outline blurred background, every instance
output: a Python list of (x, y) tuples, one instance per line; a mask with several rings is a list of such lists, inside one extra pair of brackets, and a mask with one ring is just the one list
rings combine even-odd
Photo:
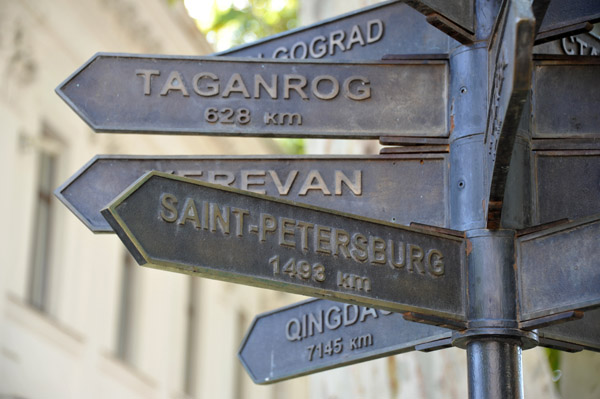
[[(0, 203), (4, 216), (0, 237), (0, 399), (133, 398), (222, 398), (226, 399), (281, 398), (412, 398), (463, 398), (467, 396), (466, 353), (455, 348), (432, 353), (408, 353), (268, 386), (254, 386), (236, 357), (237, 349), (254, 315), (303, 299), (297, 296), (138, 267), (115, 235), (94, 235), (52, 195), (54, 190), (96, 154), (173, 155), (212, 155), (310, 153), (378, 153), (379, 145), (373, 141), (285, 140), (238, 138), (95, 134), (54, 92), (55, 87), (98, 51), (165, 54), (204, 55), (376, 3), (364, 0), (147, 0), (0, 0), (0, 163), (3, 176)], [(565, 354), (537, 348), (523, 353), (526, 398), (600, 398), (600, 355), (591, 353)], [(571, 40), (563, 50), (598, 55), (597, 36), (584, 35)]]

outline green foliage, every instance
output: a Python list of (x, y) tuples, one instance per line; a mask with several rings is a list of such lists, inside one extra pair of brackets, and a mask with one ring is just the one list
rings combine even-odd
[(297, 11), (298, 5), (296, 0), (287, 1), (284, 7), (275, 11), (272, 4), (276, 1), (268, 0), (247, 0), (246, 5), (242, 8), (236, 8), (234, 3), (229, 9), (223, 11), (216, 9), (212, 25), (207, 30), (218, 33), (226, 29), (232, 31), (231, 46), (239, 45), (294, 28), (297, 24)]
[(298, 155), (301, 154), (305, 154), (305, 140), (296, 138), (277, 138), (274, 139), (283, 150), (287, 154), (294, 154)]
[(561, 373), (560, 366), (561, 351), (548, 348), (544, 348), (553, 374), (553, 380), (555, 383), (558, 389), (560, 385), (560, 377)]

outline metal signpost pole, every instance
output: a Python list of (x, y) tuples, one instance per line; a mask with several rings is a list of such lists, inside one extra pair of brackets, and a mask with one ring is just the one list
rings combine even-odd
[[(535, 346), (535, 334), (522, 334), (517, 325), (515, 272), (512, 266), (514, 230), (488, 230), (488, 214), (491, 204), (486, 199), (486, 184), (490, 184), (489, 171), (491, 166), (486, 164), (486, 142), (489, 123), (482, 114), (505, 123), (505, 115), (488, 114), (488, 109), (494, 110), (491, 105), (504, 94), (498, 88), (509, 83), (497, 72), (515, 67), (519, 50), (517, 41), (519, 18), (518, 1), (479, 1), (475, 2), (476, 27), (474, 34), (474, 43), (463, 45), (455, 49), (450, 58), (451, 79), (450, 100), (454, 107), (454, 128), (451, 132), (451, 171), (450, 184), (451, 228), (465, 230), (470, 246), (468, 253), (468, 286), (467, 291), (469, 330), (455, 334), (453, 345), (467, 349), (469, 399), (488, 399), (523, 398), (523, 380), (521, 353), (524, 342)], [(492, 92), (490, 97), (488, 70), (494, 71)], [(496, 41), (501, 40), (496, 50), (491, 40), (494, 33)], [(520, 111), (511, 110), (517, 114), (515, 119), (520, 120)], [(516, 72), (529, 75), (530, 70)], [(512, 87), (508, 86), (508, 94), (512, 95)], [(533, 44), (533, 31), (529, 40)], [(513, 52), (504, 51), (504, 46)], [(500, 53), (496, 59), (494, 52)]]

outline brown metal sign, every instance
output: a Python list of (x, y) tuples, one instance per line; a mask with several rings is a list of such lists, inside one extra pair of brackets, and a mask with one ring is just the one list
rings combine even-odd
[(190, 57), (101, 54), (96, 55), (57, 88), (57, 92), (95, 131), (177, 134), (199, 134), (236, 136), (377, 138), (382, 135), (403, 134), (414, 136), (447, 136), (447, 99), (448, 71), (447, 60), (401, 61), (390, 63), (351, 63), (298, 62), (248, 59), (228, 59), (221, 57)]
[(276, 199), (270, 197), (152, 171), (142, 178), (104, 210), (103, 214), (139, 263), (152, 267), (317, 297), (332, 298), (392, 311), (414, 311), (446, 318), (460, 324), (466, 317), (464, 294), (466, 245), (464, 238), (436, 233)]
[(447, 154), (423, 153), (419, 154), (364, 156), (191, 156), (169, 157), (102, 155), (95, 157), (56, 190), (56, 196), (94, 233), (109, 233), (113, 230), (99, 212), (129, 186), (147, 172), (154, 170), (294, 201), (406, 225), (415, 222), (429, 225), (444, 226), (448, 225), (447, 176)]

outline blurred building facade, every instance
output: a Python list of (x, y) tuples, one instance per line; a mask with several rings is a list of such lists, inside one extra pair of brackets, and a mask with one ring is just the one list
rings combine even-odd
[[(167, 0), (0, 0), (0, 61), (3, 83), (0, 87), (0, 159), (4, 180), (0, 202), (6, 213), (0, 236), (0, 398), (45, 398), (222, 398), (226, 399), (333, 398), (466, 398), (466, 353), (455, 348), (429, 354), (410, 353), (322, 373), (266, 387), (253, 385), (235, 356), (246, 329), (256, 313), (277, 308), (298, 298), (284, 294), (138, 267), (114, 235), (94, 235), (54, 198), (51, 192), (96, 154), (176, 155), (195, 154), (261, 154), (281, 152), (272, 141), (265, 139), (227, 139), (212, 137), (177, 137), (95, 134), (54, 94), (54, 88), (97, 51), (174, 54), (207, 54), (212, 51), (178, 2), (171, 6)], [(558, 398), (544, 353), (538, 349), (524, 352), (525, 397)], [(301, 24), (306, 24), (375, 3), (367, 0), (301, 1)], [(313, 140), (307, 144), (308, 153), (377, 153), (378, 147), (375, 142)], [(583, 354), (565, 358), (572, 364), (580, 364), (583, 355), (588, 366), (580, 374), (575, 366), (566, 367), (564, 388), (578, 393), (597, 371), (598, 355)], [(581, 395), (563, 397), (595, 397)]]
[(279, 151), (271, 140), (95, 134), (54, 92), (55, 88), (97, 51), (202, 55), (212, 51), (179, 1), (170, 6), (168, 0), (0, 0), (0, 69), (4, 83), (0, 88), (0, 146), (3, 183), (1, 204), (7, 208), (1, 234), (0, 295), (0, 398), (40, 399), (95, 398), (306, 398), (306, 381), (296, 381), (268, 387), (254, 386), (235, 356), (245, 331), (255, 314), (290, 302), (284, 294), (138, 267), (115, 235), (94, 235), (52, 195), (54, 190), (96, 154), (261, 154)]

